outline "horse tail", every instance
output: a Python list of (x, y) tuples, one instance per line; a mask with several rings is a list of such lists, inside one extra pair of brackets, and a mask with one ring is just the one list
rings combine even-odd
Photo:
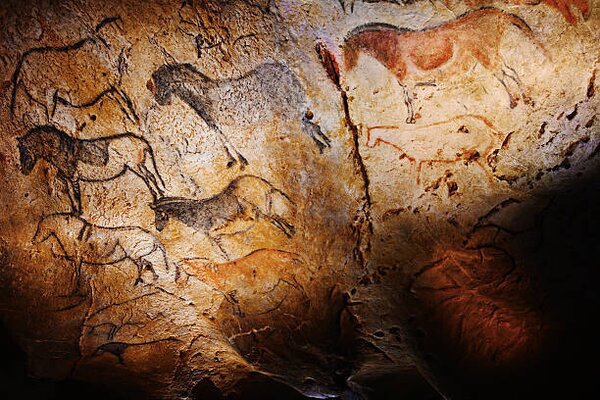
[(511, 24), (515, 26), (534, 44), (542, 51), (545, 57), (549, 60), (551, 60), (551, 56), (547, 49), (526, 21), (514, 14), (502, 12), (503, 15), (508, 19)]
[(146, 145), (144, 151), (146, 157), (144, 162), (146, 168), (156, 179), (157, 188), (164, 193), (166, 191), (166, 187), (163, 179), (158, 169), (155, 158), (154, 153), (150, 145), (146, 141)]

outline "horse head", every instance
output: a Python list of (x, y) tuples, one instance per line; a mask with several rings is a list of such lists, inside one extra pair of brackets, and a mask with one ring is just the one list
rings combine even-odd
[(173, 88), (174, 84), (172, 74), (172, 65), (163, 65), (154, 72), (151, 79), (147, 84), (147, 88), (152, 92), (157, 103), (162, 106), (171, 104), (171, 97), (173, 93)]
[(66, 226), (69, 221), (67, 214), (58, 213), (60, 214), (53, 214), (43, 217), (39, 222), (35, 233), (32, 239), (32, 243), (37, 244), (41, 243), (45, 241), (55, 232), (55, 228), (64, 224)]
[(18, 145), (20, 160), (20, 168), (21, 172), (25, 175), (29, 175), (33, 169), (36, 163), (37, 158), (34, 152), (31, 147), (32, 147), (26, 137), (19, 137), (18, 140)]
[[(147, 88), (152, 92), (157, 103), (162, 106), (170, 104), (172, 95), (183, 90), (183, 86), (187, 83), (194, 84), (194, 91), (197, 92), (201, 90), (201, 86), (197, 83), (212, 81), (207, 76), (203, 74), (190, 64), (167, 64), (158, 68), (152, 75), (151, 81), (148, 81)], [(203, 93), (195, 93), (199, 95)]]
[(43, 242), (48, 239), (49, 235), (50, 237), (51, 232), (48, 228), (47, 225), (43, 219), (38, 223), (38, 224), (37, 228), (32, 239), (32, 243), (34, 244), (38, 244)]
[(150, 205), (150, 208), (154, 211), (155, 215), (155, 226), (158, 232), (163, 230), (166, 226), (169, 220), (169, 216), (167, 207), (165, 202), (165, 198), (161, 198), (163, 199), (159, 199)]

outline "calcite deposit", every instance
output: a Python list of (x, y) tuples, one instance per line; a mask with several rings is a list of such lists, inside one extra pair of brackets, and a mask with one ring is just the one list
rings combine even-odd
[(600, 122), (599, 118), (600, 4), (597, 0), (416, 0), (410, 1), (338, 0), (103, 0), (7, 0), (0, 5), (0, 314), (6, 360), (0, 384), (17, 398), (26, 398), (34, 387), (55, 392), (68, 385), (109, 398), (212, 399), (232, 398), (467, 399), (579, 397), (590, 392), (596, 374), (586, 363), (599, 355), (593, 324), (598, 308)]

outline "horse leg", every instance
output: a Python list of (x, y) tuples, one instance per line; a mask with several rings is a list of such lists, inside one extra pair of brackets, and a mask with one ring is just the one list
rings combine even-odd
[(138, 286), (137, 285), (144, 282), (142, 278), (143, 271), (147, 269), (152, 272), (156, 280), (157, 276), (158, 277), (156, 273), (153, 268), (152, 264), (146, 260), (142, 257), (140, 257), (136, 259), (134, 259), (129, 256), (127, 257), (136, 265), (137, 269), (137, 277), (134, 283), (134, 286)]
[(48, 124), (52, 124), (52, 121), (55, 114), (56, 109), (59, 96), (59, 92), (57, 88), (54, 91), (46, 93), (45, 103), (43, 105), (44, 109), (45, 107), (47, 122)]
[(164, 193), (159, 186), (157, 181), (155, 177), (147, 168), (144, 164), (140, 164), (139, 168), (141, 172), (145, 178), (144, 180), (147, 185), (151, 191), (156, 201), (158, 195), (162, 197)]
[(516, 70), (504, 62), (503, 62), (505, 69), (503, 69), (503, 75), (507, 77), (513, 81), (518, 87), (521, 94), (521, 98), (523, 99), (524, 103), (533, 106), (534, 102), (523, 87), (523, 83), (518, 74)]
[(306, 115), (302, 119), (302, 125), (304, 132), (310, 136), (319, 148), (319, 152), (323, 154), (323, 150), (327, 147), (330, 147), (331, 140), (322, 132), (320, 126), (311, 121)]
[(81, 270), (82, 262), (80, 257), (78, 257), (78, 258), (75, 262), (75, 273), (74, 280), (75, 280), (74, 284), (74, 288), (72, 292), (72, 295), (78, 294), (80, 290), (81, 286)]
[(514, 95), (510, 88), (505, 79), (507, 77), (514, 81), (514, 78), (503, 69), (501, 68), (499, 72), (494, 73), (494, 75), (499, 82), (501, 83), (508, 95), (509, 99), (509, 103), (511, 110), (517, 106), (519, 97)]
[(146, 153), (143, 165), (149, 176), (154, 183), (158, 192), (161, 196), (164, 195), (165, 189), (165, 184), (163, 179), (158, 170), (154, 156), (153, 152), (149, 149), (144, 150)]
[(230, 260), (229, 256), (224, 248), (221, 243), (220, 238), (216, 237), (214, 237), (209, 233), (211, 232), (206, 232), (206, 235), (210, 242), (218, 248), (224, 257), (226, 261), (230, 261)]
[(128, 165), (127, 168), (130, 170), (137, 176), (142, 180), (148, 189), (155, 203), (158, 199), (158, 194), (155, 190), (149, 179), (144, 171), (145, 167), (142, 167), (142, 164), (139, 164), (134, 167)]
[(82, 212), (81, 193), (79, 181), (75, 180), (71, 182), (76, 202), (77, 202), (77, 213), (79, 214), (83, 213)]
[(70, 204), (71, 202), (72, 212), (76, 215), (82, 215), (81, 201), (80, 188), (78, 180), (73, 180), (63, 177), (62, 179), (67, 189), (67, 194), (69, 198)]
[(406, 123), (409, 124), (415, 124), (416, 122), (414, 110), (413, 100), (408, 90), (407, 86), (401, 83), (399, 79), (397, 79), (398, 84), (399, 84), (402, 89), (404, 102), (407, 110), (407, 114)]
[(230, 160), (227, 164), (228, 169), (229, 168), (236, 164), (234, 163), (240, 162), (242, 169), (249, 164), (246, 158), (233, 146), (231, 144), (225, 134), (221, 130), (221, 129), (216, 126), (212, 126), (216, 131), (219, 138)]
[(111, 86), (108, 93), (110, 98), (114, 100), (124, 114), (126, 118), (135, 124), (139, 124), (139, 118), (134, 110), (132, 100), (122, 91), (121, 91), (114, 86)]
[(289, 238), (291, 238), (295, 235), (296, 231), (294, 226), (286, 221), (285, 219), (277, 215), (266, 214), (256, 209), (258, 216), (266, 219), (274, 226), (282, 232)]

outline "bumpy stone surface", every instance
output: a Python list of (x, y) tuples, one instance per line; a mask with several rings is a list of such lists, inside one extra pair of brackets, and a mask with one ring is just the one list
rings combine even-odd
[[(0, 180), (0, 316), (27, 358), (27, 372), (32, 379), (73, 380), (101, 384), (128, 398), (417, 398), (515, 398), (503, 379), (515, 385), (532, 370), (531, 385), (543, 380), (548, 388), (577, 385), (547, 365), (575, 368), (577, 357), (594, 352), (585, 342), (589, 315), (598, 309), (597, 274), (598, 227), (599, 108), (600, 10), (597, 0), (341, 1), (267, 0), (211, 1), (14, 1), (0, 5)], [(494, 383), (492, 394), (478, 384)]]

